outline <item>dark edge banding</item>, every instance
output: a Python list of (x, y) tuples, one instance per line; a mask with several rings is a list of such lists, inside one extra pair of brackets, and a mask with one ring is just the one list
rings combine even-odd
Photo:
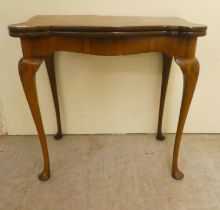
[(193, 37), (204, 36), (206, 35), (206, 31), (191, 32), (179, 31), (152, 31), (128, 32), (130, 31), (124, 32), (117, 31), (113, 32), (78, 32), (72, 31), (74, 32), (60, 31), (54, 31), (26, 32), (15, 32), (9, 29), (9, 32), (10, 36), (15, 37), (41, 37), (58, 36), (62, 36), (71, 37), (69, 36), (78, 37), (120, 37), (139, 36), (176, 36)]

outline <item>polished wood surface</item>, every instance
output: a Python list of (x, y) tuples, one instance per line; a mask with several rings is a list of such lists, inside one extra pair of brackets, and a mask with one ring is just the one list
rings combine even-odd
[(178, 179), (182, 179), (184, 175), (178, 168), (178, 156), (180, 144), (181, 139), (183, 130), (188, 112), (194, 92), (199, 74), (199, 63), (196, 58), (175, 58), (176, 63), (178, 64), (181, 70), (182, 70), (184, 83), (183, 84), (183, 93), (180, 112), (177, 130), (176, 135), (174, 148), (173, 155), (172, 174), (174, 178)]
[(20, 38), (23, 53), (23, 57), (19, 63), (19, 72), (24, 91), (38, 132), (44, 159), (44, 167), (43, 172), (39, 175), (39, 179), (44, 181), (50, 178), (50, 169), (49, 158), (45, 134), (40, 112), (35, 81), (35, 76), (42, 62), (45, 61), (46, 65), (53, 97), (57, 120), (57, 129), (56, 139), (60, 139), (62, 136), (61, 122), (54, 64), (54, 53), (57, 51), (67, 51), (105, 56), (114, 55), (125, 55), (150, 52), (161, 52), (163, 60), (162, 82), (157, 135), (157, 140), (163, 140), (164, 136), (162, 132), (162, 123), (164, 106), (171, 65), (173, 58), (182, 71), (184, 84), (182, 100), (173, 154), (172, 175), (175, 179), (181, 180), (184, 175), (179, 169), (178, 164), (178, 157), (181, 139), (186, 118), (197, 82), (199, 71), (199, 64), (195, 56), (197, 41), (197, 37), (206, 34), (207, 27), (203, 25), (193, 24), (179, 18), (156, 18), (142, 17), (78, 16), (36, 16), (26, 22), (19, 24), (14, 24), (9, 26), (9, 32), (11, 36), (16, 36)]
[(51, 89), (53, 98), (54, 105), (56, 114), (57, 124), (57, 134), (53, 137), (58, 140), (62, 138), (62, 132), (61, 123), (60, 112), (58, 98), (57, 87), (56, 80), (55, 69), (54, 58), (54, 54), (51, 54), (51, 55), (45, 58), (45, 62), (48, 75)]
[(45, 181), (50, 178), (50, 165), (48, 151), (44, 129), (41, 116), (36, 87), (36, 73), (38, 70), (43, 61), (43, 59), (37, 58), (33, 59), (22, 59), (19, 61), (18, 70), (19, 68), (19, 73), (23, 87), (29, 106), (34, 120), (39, 137), (42, 150), (44, 159), (44, 167), (42, 173), (40, 173), (39, 178), (40, 180)]
[(170, 72), (172, 61), (172, 57), (169, 56), (165, 54), (163, 54), (163, 61), (162, 78), (161, 93), (160, 102), (159, 113), (158, 122), (158, 126), (156, 138), (159, 140), (164, 140), (165, 138), (165, 137), (162, 133), (162, 126), (163, 114), (165, 101), (167, 88)]
[[(129, 35), (134, 35), (134, 33), (141, 35), (171, 35), (194, 36), (201, 36), (205, 35), (207, 26), (191, 23), (181, 18), (169, 17), (144, 17), (138, 16), (134, 17), (130, 16), (107, 16), (85, 15), (63, 16), (55, 16), (36, 16), (25, 22), (18, 24), (14, 24), (9, 26), (9, 31), (12, 36), (22, 37), (59, 35), (66, 36), (72, 35), (97, 36), (106, 36), (106, 32), (113, 36)], [(105, 34), (101, 33), (105, 31)]]
[(36, 38), (21, 38), (23, 53), (25, 58), (39, 57), (41, 56), (45, 57), (50, 55), (56, 51), (66, 51), (89, 54), (107, 56), (126, 55), (142, 53), (151, 52), (163, 52), (171, 56), (188, 57), (194, 57), (196, 48), (196, 37), (190, 38), (179, 37), (159, 36), (139, 36), (135, 35), (131, 37), (109, 37), (108, 35), (105, 37), (77, 37), (55, 36)]

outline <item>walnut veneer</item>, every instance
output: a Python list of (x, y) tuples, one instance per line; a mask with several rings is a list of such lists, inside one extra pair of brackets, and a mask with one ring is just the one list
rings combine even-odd
[(41, 64), (45, 61), (51, 87), (56, 113), (58, 131), (54, 138), (59, 139), (62, 137), (62, 132), (56, 82), (54, 63), (54, 52), (59, 51), (67, 51), (105, 56), (112, 55), (125, 55), (150, 52), (161, 52), (163, 61), (162, 82), (158, 124), (157, 137), (158, 140), (163, 140), (164, 136), (162, 133), (162, 122), (165, 98), (171, 65), (173, 58), (180, 68), (183, 74), (183, 94), (173, 153), (172, 176), (176, 179), (182, 179), (184, 175), (178, 168), (178, 156), (181, 139), (184, 126), (187, 115), (196, 85), (199, 73), (199, 63), (195, 56), (197, 37), (206, 35), (207, 26), (192, 23), (180, 18), (147, 17), (109, 16), (81, 15), (73, 16), (36, 16), (25, 22), (17, 24), (13, 24), (9, 26), (9, 34), (14, 37), (19, 37), (21, 41), (23, 56), (19, 62), (19, 72), (24, 91), (38, 132), (44, 159), (44, 168), (38, 179), (43, 181), (48, 180), (50, 176), (50, 165), (47, 144), (38, 101), (36, 85), (35, 80), (37, 72)]

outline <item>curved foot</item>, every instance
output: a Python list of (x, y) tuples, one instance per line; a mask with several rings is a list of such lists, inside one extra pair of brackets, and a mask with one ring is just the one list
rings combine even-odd
[(183, 86), (183, 90), (181, 106), (179, 117), (178, 125), (176, 135), (174, 146), (173, 154), (172, 171), (172, 176), (176, 179), (178, 180), (183, 179), (184, 175), (178, 168), (178, 162), (179, 150), (183, 131), (188, 112), (191, 102), (196, 85), (199, 73), (199, 64), (196, 58), (175, 58), (176, 63), (178, 64), (183, 74), (184, 83)]
[(172, 57), (163, 53), (163, 66), (162, 77), (161, 92), (160, 101), (159, 112), (158, 121), (157, 134), (156, 139), (161, 141), (165, 139), (165, 137), (162, 133), (162, 126), (163, 116), (165, 100), (166, 96), (167, 88), (169, 77), (172, 61)]
[(50, 173), (46, 173), (44, 170), (42, 173), (40, 173), (38, 177), (40, 181), (47, 181), (50, 177)]
[(156, 138), (157, 140), (162, 141), (166, 138), (165, 137), (162, 133), (157, 133)]
[(55, 135), (54, 134), (54, 139), (59, 140), (63, 137), (63, 134), (59, 132)]
[(184, 178), (184, 174), (178, 169), (174, 170), (172, 173), (172, 177), (177, 180), (182, 180)]

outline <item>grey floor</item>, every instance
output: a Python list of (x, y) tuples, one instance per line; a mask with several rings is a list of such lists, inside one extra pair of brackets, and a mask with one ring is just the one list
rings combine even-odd
[(0, 210), (101, 210), (220, 210), (220, 135), (184, 135), (180, 155), (180, 167), (185, 174), (184, 180), (178, 181), (171, 178), (170, 173), (174, 135), (167, 135), (164, 142), (155, 141), (155, 135), (135, 134), (129, 135), (67, 135), (60, 141), (53, 140), (52, 136), (47, 136), (50, 155), (52, 178), (46, 182), (40, 182), (37, 178), (37, 174), (42, 170), (42, 158), (38, 140), (36, 136), (0, 136)]

